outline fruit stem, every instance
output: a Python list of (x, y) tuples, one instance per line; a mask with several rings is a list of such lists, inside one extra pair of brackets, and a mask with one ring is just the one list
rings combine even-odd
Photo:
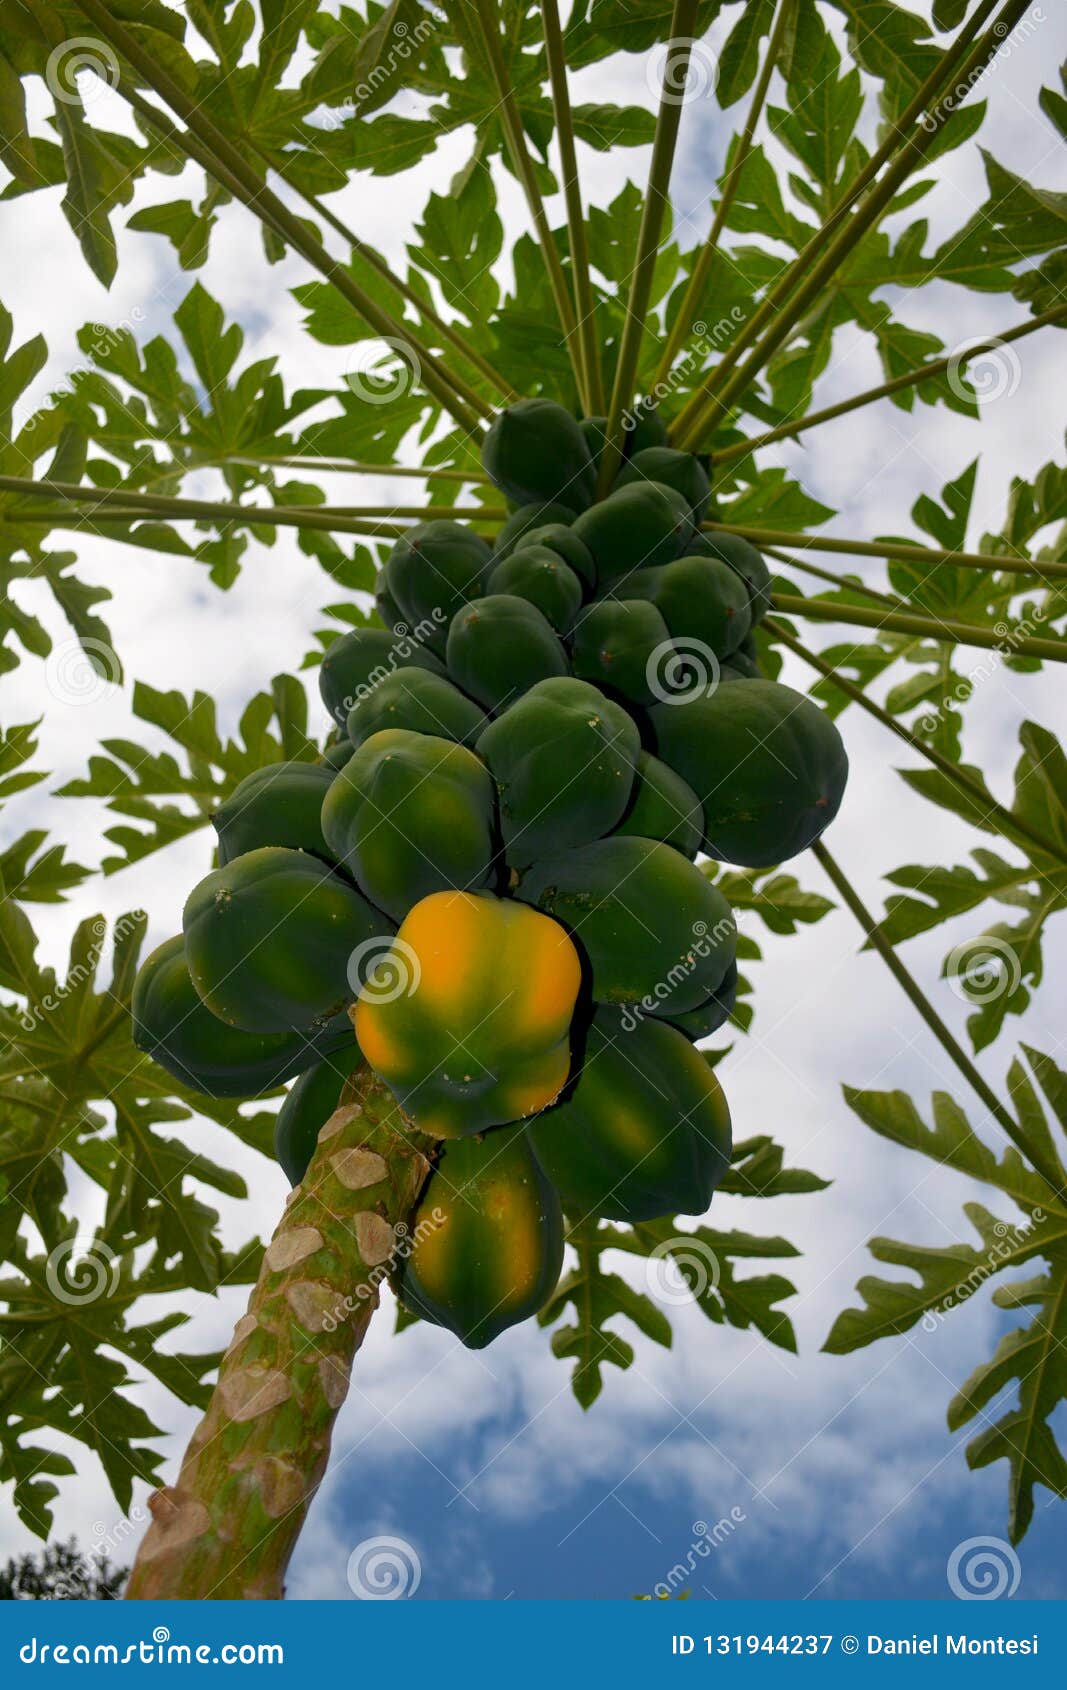
[(906, 744), (925, 758), (953, 784), (969, 796), (986, 819), (998, 821), (1000, 834), (1017, 845), (1023, 839), (1043, 853), (1067, 865), (1067, 852), (995, 799), (982, 784), (962, 765), (949, 759), (879, 705), (838, 669), (796, 639), (784, 625), (768, 617), (764, 624), (767, 632), (827, 679), (843, 693)]
[(585, 401), (588, 414), (602, 414), (605, 404), (599, 347), (596, 332), (594, 296), (591, 283), (588, 246), (577, 162), (572, 112), (569, 95), (565, 54), (557, 0), (542, 0), (541, 11), (567, 212), (574, 299), (580, 350), (583, 364)]
[(993, 650), (1005, 656), (1029, 656), (1042, 660), (1067, 662), (1067, 640), (1056, 640), (1023, 634), (1003, 624), (998, 624), (1002, 631), (953, 620), (944, 620), (933, 616), (900, 612), (894, 609), (878, 610), (857, 606), (841, 606), (827, 601), (775, 593), (774, 608), (788, 614), (823, 621), (915, 634), (937, 641)]
[(703, 531), (731, 534), (747, 539), (756, 544), (780, 544), (791, 548), (904, 561), (929, 566), (944, 564), (993, 572), (1035, 575), (1049, 585), (1056, 579), (1067, 579), (1067, 563), (1034, 561), (1027, 558), (925, 547), (903, 542), (857, 540), (835, 536), (818, 536), (719, 522), (703, 522)]
[(380, 1282), (402, 1252), (406, 1226), (428, 1172), (433, 1141), (412, 1126), (383, 1084), (366, 1068), (347, 1081), (341, 1104), (324, 1125), (304, 1180), (293, 1192), (263, 1259), (259, 1279), (223, 1359), (211, 1402), (187, 1449), (176, 1484), (156, 1492), (150, 1500), (151, 1524), (140, 1546), (125, 1594), (130, 1599), (281, 1599), (287, 1565), (328, 1461), (333, 1425), (348, 1390), (351, 1367), (378, 1301)]
[(777, 12), (758, 78), (754, 88), (744, 128), (738, 139), (734, 159), (726, 174), (709, 232), (692, 271), (673, 327), (670, 332), (654, 381), (654, 389), (665, 383), (675, 359), (689, 336), (728, 213), (733, 202), (763, 109), (773, 72), (777, 63), (788, 22), (796, 7), (796, 0), (778, 0)]
[(752, 439), (736, 442), (714, 452), (715, 469), (742, 458), (782, 439), (794, 438), (814, 427), (945, 373), (951, 367), (959, 368), (981, 354), (1008, 344), (1062, 319), (1067, 313), (1067, 305), (1059, 305), (1000, 334), (991, 336), (925, 364), (843, 401), (808, 414), (792, 422), (784, 423)]
[(1059, 1199), (1065, 1195), (1063, 1173), (1024, 1132), (984, 1078), (903, 963), (835, 859), (820, 840), (811, 849), (837, 892), (863, 929), (869, 943), (878, 952), (911, 1002), (942, 1047), (1023, 1158), (1032, 1165)]

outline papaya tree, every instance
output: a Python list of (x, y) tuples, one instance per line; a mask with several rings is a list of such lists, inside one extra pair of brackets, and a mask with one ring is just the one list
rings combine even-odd
[[(867, 1278), (825, 1343), (840, 1354), (948, 1314), (1005, 1269), (1043, 1264), (993, 1292), (1020, 1321), (951, 1402), (950, 1425), (974, 1424), (971, 1465), (1008, 1461), (1011, 1536), (1026, 1532), (1037, 1486), (1067, 1492), (1051, 1418), (1066, 1394), (1067, 1077), (1028, 1044), (996, 1084), (976, 1061), (1041, 983), (1043, 926), (1067, 899), (1067, 764), (1051, 729), (1025, 721), (1014, 794), (998, 796), (965, 747), (974, 651), (1000, 681), (1067, 661), (1067, 470), (1052, 462), (1010, 485), (1002, 528), (970, 540), (978, 461), (913, 506), (914, 535), (818, 533), (835, 513), (783, 463), (779, 445), (869, 405), (939, 408), (977, 422), (987, 373), (1009, 378), (1025, 336), (1054, 351), (1064, 319), (1064, 198), (982, 154), (987, 193), (940, 245), (904, 213), (930, 193), (983, 124), (984, 90), (1034, 33), (1025, 0), (935, 0), (931, 16), (882, 0), (578, 0), (564, 21), (555, 0), (402, 0), (326, 9), (314, 0), (27, 0), (0, 7), (5, 200), (60, 187), (71, 242), (105, 288), (116, 278), (119, 226), (164, 243), (172, 269), (209, 274), (221, 216), (242, 223), (247, 265), (297, 261), (306, 335), (348, 356), (343, 383), (294, 389), (273, 356), (246, 362), (242, 329), (194, 279), (162, 335), (130, 322), (84, 326), (81, 369), (34, 411), (22, 399), (49, 353), (2, 316), (3, 671), (76, 657), (85, 684), (122, 684), (104, 588), (79, 576), (78, 535), (201, 569), (219, 594), (285, 529), (340, 593), (303, 665), (318, 681), (314, 712), (299, 675), (267, 677), (229, 738), (193, 672), (188, 695), (134, 683), (129, 734), (108, 740), (58, 796), (108, 807), (106, 877), (198, 838), (204, 875), (158, 914), (181, 931), (144, 957), (145, 911), (106, 922), (82, 916), (64, 978), (38, 960), (31, 906), (85, 898), (90, 871), (36, 828), (11, 837), (0, 859), (4, 1300), (0, 1469), (25, 1524), (45, 1536), (69, 1461), (50, 1432), (95, 1452), (123, 1509), (137, 1480), (156, 1486), (128, 1597), (275, 1597), (326, 1464), (357, 1350), (388, 1284), (402, 1311), (480, 1348), (523, 1319), (539, 1321), (586, 1408), (636, 1353), (616, 1323), (669, 1345), (669, 1317), (605, 1256), (669, 1267), (709, 1317), (794, 1349), (787, 1277), (743, 1267), (795, 1254), (787, 1240), (705, 1222), (715, 1192), (758, 1201), (825, 1185), (729, 1113), (729, 1051), (705, 1041), (750, 1027), (756, 923), (784, 938), (842, 906), (953, 1065), (969, 1104), (936, 1093), (931, 1123), (905, 1093), (845, 1090), (857, 1118), (887, 1140), (990, 1186), (1013, 1221), (969, 1203), (976, 1243), (943, 1248), (874, 1239), (874, 1259), (913, 1277)], [(847, 799), (847, 726), (860, 712), (880, 723), (911, 791), (989, 837), (968, 865), (902, 866), (878, 915), (822, 837)], [(244, 1180), (167, 1132), (198, 1115), (280, 1162), (293, 1188), (271, 1237), (226, 1250), (203, 1188), (240, 1200)], [(445, 192), (431, 191), (400, 263), (352, 208), (356, 177), (415, 174), (446, 136), (467, 151)], [(671, 181), (683, 122), (711, 125), (740, 112), (697, 242), (674, 222)], [(1016, 300), (1014, 326), (952, 347), (908, 320), (910, 292), (940, 286)], [(164, 1343), (186, 1314), (142, 1315), (142, 1298), (251, 1287), (225, 1354), (178, 1354)], [(907, 941), (994, 902), (1017, 912), (951, 952), (943, 980), (922, 985), (900, 954)], [(177, 1473), (161, 1473), (157, 1428), (130, 1391), (146, 1375), (203, 1415)], [(617, 54), (641, 56), (650, 98), (632, 107), (572, 99), (575, 76)], [(649, 148), (649, 162), (607, 208), (586, 203), (577, 148)], [(830, 405), (814, 401), (842, 336), (872, 344), (885, 379)], [(0, 802), (40, 785), (32, 722), (0, 740)], [(331, 477), (395, 477), (395, 503), (339, 505)], [(78, 1234), (74, 1177), (105, 1194), (104, 1220), (89, 1241)], [(21, 593), (43, 583), (71, 636), (61, 652)], [(516, 185), (528, 225), (507, 242), (496, 194)], [(1064, 132), (1065, 99), (1051, 86), (1040, 99), (1050, 143)], [(941, 1013), (949, 984), (974, 1008), (961, 1038)]]

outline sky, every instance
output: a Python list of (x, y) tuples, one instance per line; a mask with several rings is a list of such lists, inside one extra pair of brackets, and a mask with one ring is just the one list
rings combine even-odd
[[(711, 1223), (790, 1239), (802, 1254), (779, 1267), (795, 1281), (796, 1357), (752, 1334), (711, 1325), (693, 1305), (671, 1308), (675, 1341), (668, 1352), (625, 1329), (637, 1357), (625, 1375), (609, 1369), (600, 1401), (583, 1413), (543, 1332), (527, 1324), (477, 1354), (424, 1323), (396, 1337), (388, 1302), (373, 1323), (336, 1428), (333, 1459), (290, 1569), (290, 1596), (353, 1599), (369, 1576), (395, 1577), (414, 1599), (623, 1598), (688, 1583), (695, 1597), (944, 1597), (972, 1538), (991, 1538), (1008, 1588), (1037, 1599), (1067, 1595), (1064, 1517), (1045, 1490), (1015, 1563), (1006, 1547), (1006, 1467), (967, 1472), (963, 1436), (946, 1430), (945, 1405), (1007, 1326), (984, 1294), (926, 1331), (839, 1358), (818, 1353), (832, 1322), (872, 1264), (866, 1241), (876, 1234), (937, 1245), (973, 1239), (961, 1205), (990, 1193), (873, 1136), (845, 1106), (840, 1086), (908, 1090), (926, 1113), (931, 1090), (952, 1092), (991, 1145), (1001, 1137), (875, 956), (861, 953), (853, 918), (840, 910), (789, 942), (759, 933), (765, 961), (754, 970), (756, 1022), (720, 1067), (738, 1138), (773, 1133), (790, 1162), (833, 1181), (825, 1193), (764, 1203), (716, 1197)], [(271, 549), (251, 544), (239, 582), (224, 596), (190, 562), (77, 538), (81, 574), (113, 590), (106, 613), (129, 680), (73, 700), (51, 667), (31, 658), (0, 682), (0, 718), (6, 725), (44, 714), (39, 761), (55, 778), (10, 806), (7, 827), (49, 826), (83, 862), (99, 861), (107, 818), (95, 803), (47, 796), (80, 772), (100, 739), (129, 732), (131, 679), (215, 694), (225, 728), (279, 669), (295, 670), (337, 590), (283, 532)], [(871, 407), (769, 453), (838, 513), (827, 529), (860, 536), (909, 531), (909, 508), (983, 454), (970, 541), (1001, 525), (1012, 475), (1029, 475), (1061, 451), (1062, 367), (1048, 329), (1018, 344), (1018, 373), (972, 423), (942, 410)], [(109, 295), (92, 279), (49, 192), (0, 205), (0, 243), (20, 259), (6, 266), (2, 294), (21, 340), (43, 328), (51, 361), (30, 397), (37, 404), (80, 364), (74, 332), (87, 320), (163, 333), (190, 284), (158, 238), (122, 232), (118, 277)], [(960, 823), (918, 802), (894, 771), (916, 761), (855, 710), (841, 722), (853, 772), (829, 842), (870, 905), (883, 908), (886, 874), (904, 862), (959, 863), (979, 840)], [(245, 331), (244, 360), (276, 356), (289, 386), (339, 385), (348, 355), (307, 338), (291, 289), (308, 277), (297, 259), (267, 269), (245, 212), (232, 207), (222, 215), (202, 279)], [(1064, 17), (1037, 5), (986, 86), (991, 108), (981, 137), (1012, 170), (1062, 188), (1062, 157), (1035, 101), (1067, 44)], [(146, 908), (153, 944), (177, 930), (184, 893), (211, 865), (202, 834), (110, 880), (86, 883), (64, 907), (34, 909), (46, 960), (60, 964), (78, 918)], [(983, 667), (967, 719), (967, 752), (1007, 796), (1022, 720), (1059, 727), (1057, 679)], [(428, 190), (444, 188), (470, 147), (462, 132), (406, 177), (356, 179), (334, 205), (398, 263)], [(709, 94), (684, 110), (672, 194), (678, 239), (699, 241), (737, 110), (722, 114)], [(123, 1520), (92, 1457), (73, 1449), (79, 1476), (62, 1484), (56, 1529), (128, 1560), (145, 1520), (143, 1493)], [(273, 1226), (286, 1190), (281, 1172), (203, 1121), (189, 1127), (189, 1145), (232, 1160), (250, 1184), (247, 1203), (213, 1196), (229, 1244)], [(892, 302), (909, 324), (937, 332), (949, 348), (1020, 320), (1019, 305), (940, 284)], [(936, 238), (960, 226), (986, 193), (974, 147), (940, 165), (938, 186), (922, 205)], [(978, 929), (966, 919), (907, 946), (906, 959), (961, 1036), (968, 1009), (938, 977), (943, 952)], [(1064, 947), (1052, 941), (1026, 1041), (1063, 1061)], [(647, 58), (622, 54), (575, 77), (574, 98), (647, 103)], [(872, 347), (842, 332), (815, 401), (826, 405), (881, 379)], [(606, 206), (627, 178), (645, 180), (649, 149), (600, 154), (578, 148), (588, 202)], [(177, 1340), (185, 1350), (223, 1346), (244, 1304), (241, 1293), (181, 1299), (194, 1316)], [(195, 1420), (147, 1382), (140, 1399), (169, 1432), (162, 1446), (171, 1472)], [(394, 501), (395, 481), (331, 476), (328, 492), (339, 503)], [(1020, 1029), (1013, 1021), (979, 1065), (995, 1086), (1003, 1080)], [(18, 599), (43, 617), (60, 649), (69, 636), (41, 589), (27, 585)], [(502, 213), (512, 235), (526, 226), (516, 184), (496, 170)], [(32, 1545), (8, 1507), (0, 1518), (0, 1555)], [(827, 893), (818, 865), (806, 858), (790, 865), (805, 887)], [(177, 197), (174, 180), (154, 178), (134, 204)], [(105, 94), (91, 115), (119, 127), (122, 114)], [(98, 1195), (79, 1190), (79, 1211), (91, 1225)], [(608, 1262), (643, 1286), (641, 1263)], [(206, 473), (184, 491), (219, 495)]]

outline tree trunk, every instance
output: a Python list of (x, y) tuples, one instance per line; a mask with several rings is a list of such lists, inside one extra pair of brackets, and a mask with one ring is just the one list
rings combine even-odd
[(131, 1573), (125, 1596), (134, 1599), (281, 1599), (290, 1556), (328, 1461), (333, 1424), (348, 1389), (351, 1365), (377, 1303), (379, 1282), (402, 1255), (409, 1217), (428, 1173), (434, 1142), (415, 1128), (380, 1081), (363, 1068), (347, 1083), (340, 1107), (323, 1126), (306, 1178), (291, 1194), (261, 1266), (259, 1279), (222, 1362), (212, 1400), (188, 1447), (177, 1482), (154, 1493), (149, 1504), (152, 1518)]

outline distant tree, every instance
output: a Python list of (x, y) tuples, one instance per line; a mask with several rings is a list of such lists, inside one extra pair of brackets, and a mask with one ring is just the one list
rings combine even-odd
[(80, 1551), (75, 1538), (66, 1543), (47, 1545), (40, 1554), (11, 1558), (0, 1572), (0, 1599), (29, 1600), (113, 1600), (120, 1598), (128, 1573), (128, 1568), (113, 1568), (106, 1557), (96, 1559)]

